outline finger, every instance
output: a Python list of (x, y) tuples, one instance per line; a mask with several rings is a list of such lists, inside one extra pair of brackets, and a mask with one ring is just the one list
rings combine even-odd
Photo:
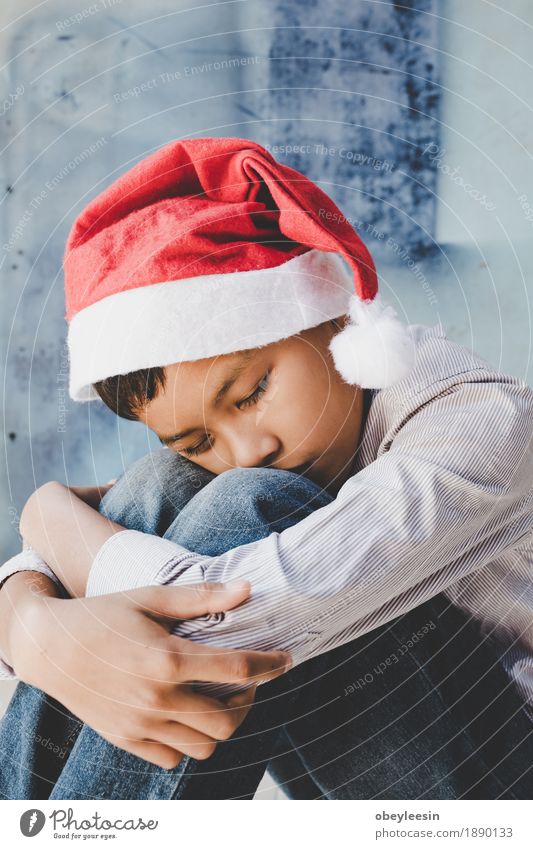
[(226, 703), (230, 709), (230, 710), (234, 712), (234, 719), (236, 723), (235, 728), (240, 726), (248, 714), (254, 704), (257, 687), (255, 684), (245, 690), (234, 695), (226, 699)]
[(150, 730), (150, 734), (160, 743), (174, 750), (199, 760), (205, 760), (213, 754), (216, 748), (217, 741), (205, 734), (178, 722), (168, 721), (163, 722), (157, 721)]
[(114, 735), (102, 734), (99, 732), (107, 740), (117, 747), (157, 766), (164, 769), (175, 769), (183, 758), (183, 753), (163, 744), (152, 741), (141, 741)]
[(231, 696), (225, 698), (225, 703), (232, 708), (245, 707), (250, 708), (254, 702), (257, 689), (257, 685), (253, 683), (253, 685)]
[(280, 676), (291, 668), (292, 662), (290, 655), (281, 651), (230, 650), (219, 647), (196, 643), (190, 640), (170, 635), (164, 642), (168, 650), (173, 652), (175, 660), (176, 680), (182, 682), (207, 681), (248, 685), (255, 682), (271, 680)]
[(207, 582), (177, 586), (167, 586), (145, 587), (129, 592), (128, 596), (152, 614), (173, 619), (191, 619), (205, 614), (221, 612), (235, 607), (247, 599), (250, 593), (250, 582), (241, 580), (225, 584)]
[(216, 699), (194, 692), (190, 687), (182, 686), (167, 695), (168, 709), (158, 710), (157, 719), (171, 720), (194, 729), (214, 739), (226, 739), (233, 734), (243, 721), (248, 713), (254, 701), (256, 685), (223, 700)]

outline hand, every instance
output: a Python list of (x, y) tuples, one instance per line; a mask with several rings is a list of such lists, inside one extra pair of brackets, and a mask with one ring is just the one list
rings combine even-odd
[(116, 479), (112, 479), (105, 484), (100, 486), (70, 486), (67, 488), (87, 504), (95, 509), (98, 509), (100, 502), (106, 493), (109, 491), (116, 481)]
[[(200, 584), (177, 587), (147, 587), (127, 592), (80, 599), (30, 597), (13, 618), (9, 636), (9, 644), (13, 667), (20, 679), (45, 691), (114, 745), (166, 769), (175, 768), (184, 753), (200, 760), (209, 757), (216, 749), (216, 741), (230, 738), (246, 716), (254, 700), (256, 683), (276, 678), (289, 668), (291, 657), (283, 652), (235, 651), (205, 646), (170, 634), (176, 619), (187, 619), (231, 609), (246, 600), (250, 591), (249, 583), (243, 582), (238, 585)], [(187, 683), (193, 681), (228, 682), (248, 689), (224, 700), (215, 699), (195, 692)]]

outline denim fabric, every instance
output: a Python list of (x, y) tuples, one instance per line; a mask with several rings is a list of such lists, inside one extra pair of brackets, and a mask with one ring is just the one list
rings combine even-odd
[[(175, 770), (163, 770), (108, 743), (43, 692), (20, 682), (0, 726), (0, 795), (16, 799), (183, 799), (252, 798), (266, 767), (291, 798), (409, 799), (532, 798), (533, 727), (515, 690), (498, 662), (497, 647), (481, 635), (478, 625), (440, 595), (358, 639), (304, 663), (281, 678), (260, 687), (253, 709), (231, 740), (220, 743), (214, 755), (206, 762), (185, 758)], [(140, 460), (127, 471), (102, 501), (101, 512), (127, 527), (163, 535), (201, 554), (216, 554), (288, 527), (332, 499), (306, 478), (272, 469), (236, 469), (216, 477), (165, 449)]]

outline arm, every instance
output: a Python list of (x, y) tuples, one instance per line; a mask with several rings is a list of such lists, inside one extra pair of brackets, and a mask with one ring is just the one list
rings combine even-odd
[[(20, 572), (35, 572), (46, 576), (54, 583), (56, 593), (62, 596), (68, 596), (65, 587), (43, 558), (37, 551), (38, 547), (43, 552), (48, 552), (51, 544), (48, 523), (44, 522), (43, 512), (48, 504), (47, 495), (55, 489), (61, 499), (52, 497), (51, 506), (55, 507), (56, 515), (51, 518), (50, 526), (58, 524), (57, 510), (66, 507), (72, 511), (73, 502), (79, 505), (79, 499), (97, 510), (101, 499), (109, 490), (115, 481), (111, 481), (102, 486), (76, 487), (65, 488), (54, 482), (46, 485), (35, 492), (28, 500), (23, 512), (23, 519), (20, 530), (24, 529), (29, 535), (25, 538), (21, 532), (23, 551), (0, 566), (0, 590), (8, 577)], [(69, 539), (72, 543), (67, 554), (61, 557), (61, 570), (65, 577), (66, 584), (76, 583), (76, 577), (82, 577), (84, 590), (91, 558), (83, 559), (83, 554), (77, 563), (73, 562), (72, 554), (76, 542), (80, 543), (80, 533), (77, 540), (72, 533)], [(57, 543), (64, 542), (65, 535), (71, 528), (66, 529), (64, 523), (55, 539)], [(0, 677), (8, 673), (0, 658)], [(69, 491), (77, 497), (76, 499), (65, 499)], [(36, 543), (33, 547), (28, 543), (29, 536)], [(37, 510), (37, 522), (31, 517)], [(83, 530), (89, 531), (86, 525)]]
[[(89, 599), (58, 599), (55, 583), (42, 574), (26, 571), (12, 575), (0, 591), (0, 650), (22, 681), (45, 691), (116, 746), (167, 769), (178, 765), (183, 753), (202, 759), (212, 755), (218, 739), (228, 739), (246, 716), (253, 702), (256, 682), (270, 680), (285, 672), (288, 658), (277, 653), (233, 652), (199, 646), (169, 634), (172, 619), (209, 615), (245, 601), (250, 588), (243, 584), (224, 587), (205, 583), (198, 587), (150, 587), (126, 594)], [(232, 681), (242, 691), (224, 702), (194, 692), (187, 681)]]
[(252, 597), (246, 606), (227, 614), (219, 623), (181, 623), (176, 633), (216, 645), (284, 648), (292, 652), (295, 664), (357, 637), (415, 607), (513, 547), (532, 530), (533, 462), (530, 443), (533, 419), (533, 391), (520, 381), (480, 370), (438, 393), (434, 387), (420, 398), (417, 411), (401, 420), (388, 451), (344, 484), (335, 501), (282, 532), (214, 557), (197, 556), (187, 570), (185, 549), (171, 542), (130, 530), (111, 536), (95, 558), (87, 586), (87, 595), (148, 583), (178, 583), (185, 580), (225, 580), (245, 576), (252, 584)]
[(2, 658), (0, 662), (0, 678), (12, 678), (16, 677), (14, 670), (17, 641), (20, 643), (20, 631), (24, 632), (24, 622), (29, 607), (39, 598), (51, 598), (58, 597), (60, 593), (57, 583), (45, 574), (41, 572), (26, 570), (14, 573), (0, 591), (0, 654)]
[[(253, 703), (256, 683), (273, 679), (285, 671), (289, 657), (277, 652), (238, 651), (234, 652), (198, 646), (170, 634), (174, 619), (211, 616), (247, 600), (250, 586), (242, 582), (226, 587), (203, 582), (200, 587), (149, 588), (97, 598), (64, 598), (65, 589), (35, 551), (29, 548), (0, 567), (0, 677), (17, 678), (43, 690), (118, 747), (167, 769), (178, 765), (183, 753), (201, 759), (212, 755), (218, 739), (228, 739), (244, 719)], [(73, 561), (70, 533), (64, 529), (65, 520), (80, 521), (85, 534), (110, 534), (109, 522), (59, 484), (47, 484), (30, 503), (20, 527), (37, 538), (40, 531), (43, 535), (43, 549), (49, 544), (46, 525), (41, 526), (43, 511), (48, 513), (52, 526), (57, 519), (55, 551), (68, 562)], [(229, 682), (237, 693), (224, 701), (199, 693), (188, 684), (203, 681), (205, 693), (217, 691), (216, 682)], [(79, 562), (72, 573), (74, 582), (82, 580)], [(227, 683), (217, 689), (227, 691)]]
[(84, 596), (89, 569), (96, 554), (105, 541), (112, 535), (125, 529), (98, 513), (97, 508), (101, 495), (110, 487), (96, 488), (68, 488), (53, 480), (37, 489), (28, 500), (21, 514), (20, 531), (24, 539), (40, 556), (72, 597)]
[[(95, 514), (84, 505), (91, 505), (96, 509), (102, 497), (111, 488), (114, 480), (100, 487), (71, 487), (69, 491), (75, 495), (70, 497), (68, 489), (54, 482), (44, 485), (31, 496), (24, 509), (20, 524), (23, 550), (0, 566), (0, 626), (2, 633), (0, 644), (0, 678), (17, 678), (6, 649), (8, 636), (11, 631), (15, 614), (20, 618), (26, 611), (27, 603), (37, 596), (70, 597), (65, 587), (69, 586), (72, 595), (84, 595), (86, 579), (91, 562), (88, 552), (84, 560), (82, 542), (89, 530), (89, 526), (81, 518)], [(53, 561), (49, 548), (54, 547), (50, 537), (48, 524), (43, 513), (50, 516), (50, 527), (59, 525), (60, 516), (57, 512), (65, 509), (73, 514), (76, 529), (82, 521), (77, 540), (71, 526), (64, 522), (55, 536), (56, 555), (61, 554), (61, 566), (56, 562), (57, 576), (37, 551), (37, 547)], [(8, 578), (12, 578), (7, 592), (1, 592)], [(77, 556), (72, 557), (75, 543), (78, 543)], [(36, 547), (29, 545), (30, 536)], [(50, 513), (46, 512), (49, 505), (52, 509)], [(74, 503), (78, 508), (78, 513), (73, 507)], [(96, 534), (97, 541), (103, 539)], [(59, 580), (58, 575), (62, 577), (63, 583)], [(15, 605), (15, 597), (19, 603)]]

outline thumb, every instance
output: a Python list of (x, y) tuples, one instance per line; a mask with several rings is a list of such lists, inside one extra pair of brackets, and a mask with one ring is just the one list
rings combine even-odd
[(192, 619), (207, 614), (216, 613), (234, 608), (244, 601), (249, 597), (251, 588), (249, 582), (243, 579), (225, 583), (207, 582), (176, 586), (162, 586), (142, 588), (129, 595), (145, 609), (158, 616), (162, 616), (174, 619)]

